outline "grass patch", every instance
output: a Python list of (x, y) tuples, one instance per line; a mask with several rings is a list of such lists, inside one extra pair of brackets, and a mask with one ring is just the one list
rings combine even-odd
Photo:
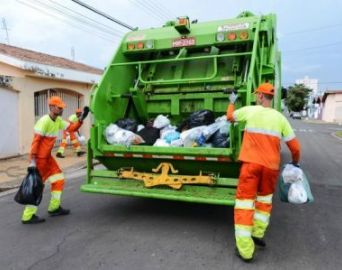
[(337, 136), (341, 138), (342, 138), (342, 130), (338, 131), (334, 134)]

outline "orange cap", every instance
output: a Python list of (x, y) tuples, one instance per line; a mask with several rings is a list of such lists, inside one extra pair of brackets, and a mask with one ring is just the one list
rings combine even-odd
[(263, 83), (261, 84), (260, 84), (258, 88), (257, 88), (255, 92), (258, 93), (262, 93), (270, 95), (272, 95), (273, 97), (274, 93), (274, 86), (270, 83)]
[(66, 106), (66, 105), (62, 100), (60, 97), (56, 96), (52, 96), (49, 100), (48, 104), (51, 105), (53, 105), (61, 108), (65, 108)]
[(82, 113), (82, 110), (79, 108), (75, 110), (75, 113)]

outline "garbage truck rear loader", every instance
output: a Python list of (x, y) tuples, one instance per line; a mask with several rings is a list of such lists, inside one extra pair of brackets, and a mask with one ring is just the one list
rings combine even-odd
[[(223, 205), (234, 205), (235, 194), (240, 165), (238, 158), (244, 128), (243, 123), (231, 124), (229, 128), (230, 138), (229, 146), (224, 148), (204, 147), (167, 147), (144, 145), (115, 145), (107, 143), (104, 133), (107, 126), (123, 118), (135, 119), (138, 123), (143, 123), (161, 114), (168, 116), (172, 124), (179, 124), (193, 112), (201, 110), (211, 110), (217, 118), (226, 114), (229, 92), (236, 91), (239, 97), (236, 107), (255, 104), (254, 89), (261, 83), (266, 81), (274, 83), (276, 91), (273, 107), (280, 110), (280, 54), (277, 49), (275, 15), (256, 16), (249, 12), (244, 12), (232, 19), (200, 23), (191, 23), (187, 17), (181, 17), (174, 21), (167, 22), (163, 27), (129, 32), (123, 39), (118, 49), (97, 86), (93, 89), (90, 106), (94, 120), (88, 145), (87, 170), (87, 181), (81, 187), (81, 191), (100, 193)], [(94, 169), (94, 160), (99, 161), (106, 169)]]

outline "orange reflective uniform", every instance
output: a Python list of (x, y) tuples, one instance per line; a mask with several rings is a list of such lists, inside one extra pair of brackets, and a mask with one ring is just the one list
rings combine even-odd
[(32, 144), (30, 153), (31, 157), (35, 156), (36, 160), (37, 168), (44, 182), (49, 179), (52, 184), (60, 180), (60, 184), (52, 185), (52, 191), (57, 190), (61, 191), (63, 189), (64, 181), (64, 177), (58, 165), (51, 155), (51, 152), (58, 134), (59, 130), (64, 130), (68, 128), (70, 130), (77, 130), (82, 123), (80, 122), (75, 123), (71, 124), (65, 121), (60, 117), (58, 117), (53, 121), (49, 115), (46, 115), (38, 120), (34, 128), (35, 133)]
[(237, 248), (241, 256), (245, 258), (252, 258), (254, 251), (254, 243), (251, 237), (263, 238), (266, 230), (269, 224), (270, 215), (272, 207), (272, 199), (279, 173), (280, 155), (280, 142), (282, 138), (285, 141), (291, 152), (293, 161), (298, 162), (300, 158), (300, 146), (290, 125), (286, 118), (280, 113), (274, 109), (261, 106), (245, 106), (238, 110), (234, 111), (234, 104), (229, 104), (227, 111), (227, 117), (229, 121), (241, 121), (246, 123), (245, 127), (243, 140), (239, 157), (239, 160), (243, 162), (240, 172), (239, 180), (237, 188), (234, 212), (235, 234)]
[[(63, 156), (66, 146), (67, 148), (67, 137), (70, 136), (70, 141), (76, 153), (81, 152), (81, 146), (78, 140), (77, 139), (76, 133), (81, 126), (81, 125), (76, 129), (73, 128), (71, 131), (72, 125), (70, 125), (67, 129), (63, 131), (63, 136), (62, 141), (59, 147), (58, 152), (59, 154), (60, 152)], [(68, 120), (71, 123), (77, 123), (79, 120), (76, 114), (74, 114), (70, 116)], [(79, 108), (76, 112), (80, 112)]]

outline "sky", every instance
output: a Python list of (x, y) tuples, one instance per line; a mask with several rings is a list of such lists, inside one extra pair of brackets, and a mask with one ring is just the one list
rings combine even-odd
[[(222, 19), (234, 18), (243, 11), (248, 10), (257, 15), (273, 13), (277, 14), (277, 34), (282, 55), (282, 82), (285, 87), (294, 84), (296, 79), (301, 79), (307, 76), (318, 80), (320, 91), (342, 89), (342, 0), (336, 0), (229, 0), (93, 0), (80, 0), (131, 26), (141, 29), (161, 26), (165, 21), (172, 20), (179, 16), (187, 15), (192, 20), (197, 19), (201, 22)], [(70, 59), (103, 69), (109, 62), (116, 50), (121, 39), (129, 30), (90, 11), (69, 0), (0, 0), (0, 43), (8, 43), (12, 45)]]

